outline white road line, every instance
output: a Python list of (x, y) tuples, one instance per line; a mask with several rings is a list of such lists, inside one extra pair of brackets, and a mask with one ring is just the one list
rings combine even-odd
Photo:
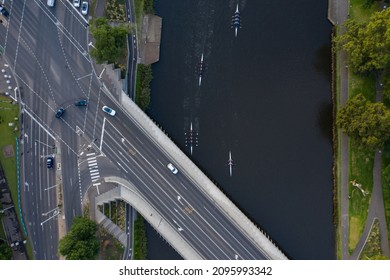
[(89, 157), (93, 155), (97, 155), (94, 153), (89, 153), (85, 155), (88, 157)]
[(101, 137), (100, 146), (99, 150), (102, 150), (103, 139), (105, 128), (105, 124), (106, 118), (104, 117), (103, 121), (102, 130)]
[(38, 122), (38, 120), (33, 117), (33, 116), (26, 110), (23, 111), (27, 113), (28, 116), (29, 114), (30, 118), (34, 120), (46, 133), (54, 140), (56, 139), (42, 124)]
[(94, 184), (94, 187), (95, 185), (97, 190), (98, 196), (100, 194), (99, 190), (99, 186), (98, 188), (99, 184)]
[(16, 72), (16, 68), (17, 62), (18, 53), (20, 42), (21, 34), (23, 23), (24, 14), (26, 3), (26, 1), (24, 1), (23, 6), (21, 18), (20, 22), (19, 31), (17, 42), (16, 50), (15, 54), (14, 65), (14, 72)]

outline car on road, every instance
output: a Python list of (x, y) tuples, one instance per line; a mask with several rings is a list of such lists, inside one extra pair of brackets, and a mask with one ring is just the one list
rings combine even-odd
[(47, 5), (50, 7), (54, 7), (55, 3), (55, 0), (47, 0)]
[(74, 7), (79, 8), (80, 6), (80, 2), (82, 1), (78, 0), (73, 0), (73, 3)]
[(58, 109), (55, 115), (57, 117), (55, 118), (60, 118), (63, 114), (65, 110), (65, 109), (61, 107), (61, 108)]
[(168, 168), (173, 174), (177, 174), (178, 172), (177, 168), (171, 163), (168, 163), (167, 168), (168, 166)]
[(4, 17), (8, 17), (9, 16), (9, 12), (2, 6), (0, 6), (0, 11), (3, 15)]
[(89, 4), (87, 1), (83, 1), (81, 7), (81, 11), (82, 15), (86, 15), (88, 14)]
[(50, 157), (47, 157), (47, 163), (46, 161), (47, 165), (47, 168), (52, 168), (54, 165), (54, 158), (52, 156), (48, 156)]
[(102, 109), (104, 112), (112, 116), (115, 116), (116, 112), (116, 111), (107, 106), (103, 106)]
[(87, 106), (88, 103), (87, 100), (81, 99), (83, 100), (79, 100), (75, 102), (75, 106)]

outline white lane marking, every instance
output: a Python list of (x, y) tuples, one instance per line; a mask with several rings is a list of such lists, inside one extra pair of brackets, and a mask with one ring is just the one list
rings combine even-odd
[(103, 138), (105, 130), (105, 125), (106, 119), (104, 116), (102, 128), (101, 138), (99, 150), (102, 150)]
[(93, 155), (95, 155), (95, 153), (89, 153), (85, 155), (88, 157), (89, 157)]
[(28, 110), (24, 110), (25, 114), (26, 112), (28, 116), (29, 115), (31, 119), (35, 121), (54, 141), (56, 139), (43, 125), (29, 113)]
[(23, 6), (21, 18), (20, 22), (19, 31), (17, 42), (16, 50), (15, 55), (14, 64), (14, 72), (16, 72), (16, 68), (17, 62), (18, 53), (20, 42), (22, 28), (23, 24), (24, 14), (26, 3), (26, 1), (24, 1)]
[[(51, 11), (47, 12), (48, 9), (45, 5), (44, 7), (46, 8), (41, 8), (40, 6), (41, 9), (52, 22), (56, 25), (58, 30), (60, 30), (63, 34), (76, 49), (82, 54), (89, 51), (86, 51), (83, 47), (78, 41), (71, 33), (55, 16)], [(87, 57), (83, 55), (84, 58), (89, 62), (91, 61)], [(43, 4), (40, 2), (37, 2), (37, 0), (34, 0), (37, 4), (39, 7), (39, 3)], [(50, 12), (51, 16), (49, 14)]]

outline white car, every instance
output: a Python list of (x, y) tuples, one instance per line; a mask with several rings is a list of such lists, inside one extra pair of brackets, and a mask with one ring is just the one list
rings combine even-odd
[(82, 1), (78, 0), (73, 0), (73, 3), (74, 7), (79, 8), (80, 6), (80, 2)]
[(87, 15), (88, 13), (88, 11), (89, 5), (87, 1), (83, 1), (81, 5), (81, 11), (82, 15)]
[(170, 171), (174, 174), (177, 174), (178, 172), (177, 168), (171, 163), (170, 162), (167, 166)]
[(116, 111), (112, 109), (107, 106), (103, 106), (102, 109), (104, 112), (112, 116), (115, 116), (116, 112)]

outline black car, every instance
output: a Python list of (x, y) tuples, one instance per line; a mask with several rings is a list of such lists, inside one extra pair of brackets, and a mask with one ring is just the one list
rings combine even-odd
[(50, 156), (47, 158), (47, 168), (52, 168), (54, 165), (54, 158)]
[(75, 102), (75, 106), (87, 106), (87, 100), (80, 100)]
[(9, 15), (9, 13), (4, 7), (0, 6), (0, 12), (4, 15), (2, 16), (8, 17)]
[(60, 118), (63, 114), (65, 110), (65, 109), (61, 107), (61, 108), (58, 109), (55, 115), (57, 117), (55, 118)]

